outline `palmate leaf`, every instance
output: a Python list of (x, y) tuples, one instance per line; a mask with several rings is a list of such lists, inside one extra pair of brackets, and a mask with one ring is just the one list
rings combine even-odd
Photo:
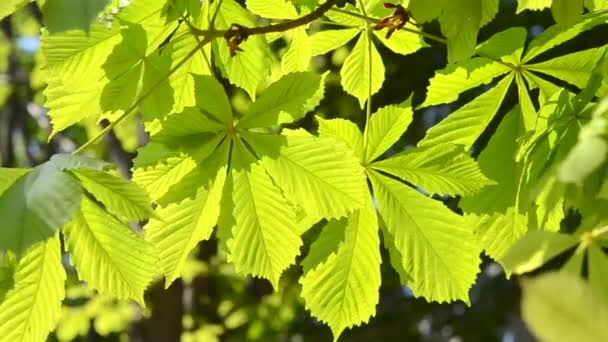
[[(158, 66), (159, 58), (151, 53), (172, 30), (175, 24), (166, 26), (161, 14), (164, 3), (151, 0), (136, 0), (119, 13), (109, 29), (105, 23), (94, 22), (89, 33), (79, 30), (72, 30), (55, 34), (45, 33), (42, 38), (41, 46), (45, 59), (45, 73), (48, 77), (48, 85), (45, 91), (54, 134), (90, 115), (97, 116), (101, 114), (112, 118), (134, 102), (138, 95), (158, 79), (161, 72), (157, 69), (169, 70), (170, 64)], [(155, 94), (154, 100), (165, 99), (162, 94), (171, 94), (171, 89), (161, 86), (161, 91)], [(159, 101), (155, 104), (170, 105), (169, 101)], [(155, 57), (148, 60), (147, 56)]]
[(221, 211), (231, 212), (231, 218), (232, 227), (226, 227), (232, 236), (226, 243), (230, 253), (229, 258), (235, 265), (237, 271), (268, 279), (274, 288), (278, 288), (278, 281), (283, 271), (295, 261), (295, 257), (299, 254), (302, 241), (297, 233), (294, 210), (286, 202), (280, 192), (266, 172), (257, 162), (251, 154), (241, 142), (235, 142), (233, 147), (231, 178), (231, 201), (223, 201)]
[[(271, 53), (263, 35), (256, 35), (249, 38), (239, 46), (242, 50), (233, 57), (224, 39), (217, 39), (212, 44), (214, 55), (215, 64), (220, 70), (223, 76), (233, 84), (245, 90), (253, 100), (255, 99), (257, 87), (265, 78), (269, 71), (271, 63)], [(219, 9), (216, 22), (216, 28), (224, 30), (229, 29), (231, 25), (235, 23), (248, 27), (252, 27), (256, 26), (256, 21), (250, 13), (233, 0), (226, 0), (221, 3), (220, 11)], [(212, 14), (218, 3), (214, 3), (211, 8)]]
[(196, 103), (199, 109), (206, 115), (226, 125), (232, 125), (233, 117), (230, 101), (222, 85), (213, 76), (196, 76), (194, 80), (196, 93)]
[(279, 80), (268, 87), (260, 97), (253, 103), (245, 114), (243, 118), (238, 121), (237, 128), (269, 127), (298, 120), (318, 105), (321, 99), (319, 95), (324, 91), (324, 76), (309, 72), (296, 72), (284, 76)]
[(81, 208), (64, 228), (66, 239), (67, 248), (71, 256), (71, 260), (78, 271), (79, 278), (87, 282), (89, 286), (119, 299), (133, 299), (145, 306), (143, 295), (145, 289), (151, 282), (156, 272), (157, 261), (154, 248), (128, 226), (107, 213), (86, 197), (82, 199)]
[(160, 160), (158, 164), (141, 168), (134, 169), (133, 176), (133, 181), (146, 190), (150, 196), (152, 200), (156, 200), (166, 194), (170, 187), (179, 182), (182, 178), (196, 167), (196, 161), (190, 154), (180, 153), (179, 154)]
[(0, 214), (3, 219), (1, 224), (2, 230), (2, 239), (0, 239), (0, 251), (11, 250), (17, 254), (25, 252), (27, 248), (36, 242), (50, 238), (67, 222), (78, 208), (82, 194), (82, 189), (75, 179), (62, 170), (69, 167), (70, 158), (63, 158), (57, 155), (49, 161), (35, 168), (30, 172), (19, 178), (7, 189), (0, 196)]
[(430, 301), (449, 302), (460, 299), (469, 304), (468, 293), (479, 271), (480, 260), (479, 256), (481, 251), (472, 232), (468, 227), (464, 218), (452, 212), (441, 203), (428, 198), (406, 185), (373, 171), (367, 171), (371, 181), (380, 214), (387, 227), (402, 258), (400, 262), (403, 268), (410, 276), (412, 280), (409, 284), (416, 296), (421, 296)]
[(48, 334), (53, 330), (61, 312), (61, 303), (65, 296), (64, 283), (66, 279), (66, 274), (61, 261), (61, 250), (58, 233), (53, 238), (39, 242), (32, 246), (20, 259), (14, 274), (14, 287), (6, 293), (6, 296), (0, 305), (0, 340), (5, 341), (25, 342), (46, 340)]
[(527, 70), (539, 72), (567, 82), (581, 89), (585, 88), (591, 74), (606, 53), (608, 45), (599, 48), (595, 48), (560, 56), (550, 60), (533, 64), (528, 64), (526, 67)]
[(372, 164), (371, 168), (391, 174), (420, 187), (430, 193), (444, 195), (448, 194), (455, 195), (469, 196), (477, 193), (487, 186), (494, 183), (484, 176), (475, 162), (459, 145), (451, 144), (438, 144), (440, 145), (412, 149)]
[(367, 195), (364, 187), (365, 181), (363, 169), (356, 158), (352, 154), (350, 149), (330, 138), (322, 138), (310, 136), (281, 136), (277, 135), (248, 133), (244, 136), (255, 152), (261, 155), (262, 164), (273, 180), (283, 191), (288, 199), (308, 213), (330, 218), (336, 218), (344, 216), (349, 212), (362, 206)]
[(523, 62), (527, 63), (534, 58), (556, 46), (560, 45), (586, 31), (590, 30), (599, 25), (605, 24), (608, 14), (602, 14), (604, 15), (594, 16), (584, 20), (566, 29), (557, 25), (551, 26), (540, 35), (530, 42), (523, 57)]
[(314, 56), (325, 54), (344, 45), (354, 38), (361, 30), (357, 28), (353, 28), (351, 29), (323, 30), (310, 36), (310, 41), (311, 55)]
[(409, 125), (412, 121), (413, 117), (413, 112), (411, 107), (410, 100), (400, 105), (391, 105), (381, 108), (374, 114), (371, 117), (368, 128), (368, 139), (366, 149), (365, 161), (370, 162), (379, 157), (398, 141)]
[(430, 80), (425, 101), (420, 107), (426, 107), (455, 101), (462, 92), (490, 82), (496, 77), (505, 74), (512, 69), (502, 64), (493, 61), (484, 57), (476, 57), (454, 65), (449, 65), (446, 69), (436, 72), (434, 77)]
[(202, 166), (197, 167), (201, 171), (196, 173), (196, 185), (195, 195), (180, 202), (156, 209), (157, 215), (160, 219), (152, 219), (146, 226), (146, 233), (145, 237), (155, 248), (159, 256), (162, 269), (166, 279), (166, 288), (181, 275), (186, 260), (189, 254), (199, 242), (209, 238), (216, 223), (219, 215), (221, 198), (225, 180), (228, 155), (229, 143), (224, 143), (215, 155)]
[(318, 125), (319, 123), (318, 132), (320, 136), (321, 136), (334, 138), (340, 142), (345, 144), (353, 151), (355, 156), (360, 160), (364, 160), (363, 136), (360, 130), (355, 123), (349, 120), (339, 118), (327, 120), (317, 117)]
[[(346, 59), (340, 73), (341, 77), (341, 83), (345, 91), (357, 98), (361, 107), (363, 107), (368, 98), (368, 93), (371, 89), (371, 95), (377, 93), (380, 89), (384, 80), (385, 68), (380, 55), (378, 51), (371, 41), (370, 35), (364, 32), (359, 37), (355, 46)], [(371, 81), (369, 77), (371, 67)]]
[[(608, 305), (604, 296), (577, 275), (564, 271), (549, 273), (533, 279), (527, 280), (522, 283), (522, 315), (528, 326), (540, 340), (551, 341), (603, 341), (608, 339), (608, 329), (604, 322), (608, 321)], [(569, 293), (565, 297), (564, 293)]]
[(330, 326), (336, 341), (344, 329), (366, 322), (375, 314), (375, 309), (379, 299), (379, 288), (381, 283), (380, 264), (379, 235), (377, 217), (369, 196), (363, 208), (349, 215), (348, 220), (328, 224), (317, 241), (312, 245), (309, 253), (303, 263), (306, 271), (300, 281), (302, 288), (302, 296), (305, 300), (307, 309), (316, 317)]
[(429, 129), (424, 139), (418, 143), (420, 147), (426, 147), (446, 143), (451, 143), (463, 145), (467, 148), (473, 145), (499, 110), (503, 100), (508, 91), (513, 79), (513, 75), (511, 74), (504, 78), (493, 88), (487, 91), (470, 102), (464, 105), (438, 124)]
[(82, 186), (104, 205), (107, 210), (125, 220), (136, 221), (141, 221), (152, 216), (153, 212), (151, 206), (151, 201), (146, 192), (135, 183), (127, 181), (123, 179), (104, 172), (91, 169), (80, 169), (72, 172), (79, 179)]
[(523, 171), (523, 164), (514, 160), (518, 146), (513, 137), (520, 135), (521, 112), (516, 108), (504, 117), (496, 132), (478, 159), (478, 163), (484, 175), (498, 183), (488, 186), (475, 196), (464, 198), (461, 202), (461, 207), (465, 213), (477, 215), (470, 217), (470, 222), (476, 226), (476, 234), (480, 240), (486, 252), (496, 260), (500, 260), (503, 255), (527, 230), (527, 219), (515, 206), (520, 195), (521, 175)]

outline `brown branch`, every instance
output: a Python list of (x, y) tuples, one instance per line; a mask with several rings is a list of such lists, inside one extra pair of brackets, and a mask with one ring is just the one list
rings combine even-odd
[(230, 28), (224, 31), (219, 31), (214, 29), (206, 30), (197, 29), (188, 23), (191, 32), (195, 35), (209, 37), (216, 37), (222, 34), (230, 47), (231, 55), (235, 55), (237, 51), (240, 51), (239, 46), (242, 42), (246, 40), (249, 36), (277, 32), (284, 32), (302, 26), (306, 25), (321, 17), (333, 7), (339, 0), (328, 0), (316, 9), (308, 14), (298, 18), (280, 23), (257, 27), (247, 27), (237, 24), (232, 24)]

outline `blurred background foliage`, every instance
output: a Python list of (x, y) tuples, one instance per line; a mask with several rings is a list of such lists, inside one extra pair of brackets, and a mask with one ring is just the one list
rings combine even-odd
[[(218, 252), (213, 239), (202, 243), (189, 260), (182, 279), (165, 290), (160, 280), (147, 293), (147, 310), (129, 302), (119, 302), (97, 294), (77, 282), (77, 278), (67, 259), (64, 263), (71, 276), (61, 319), (54, 334), (48, 338), (52, 341), (216, 341), (331, 341), (331, 330), (312, 318), (304, 309), (297, 280), (300, 270), (293, 266), (282, 278), (279, 292), (273, 292), (269, 282), (239, 276)], [(397, 274), (387, 265), (382, 266), (383, 280), (377, 314), (367, 325), (347, 331), (341, 341), (524, 341), (533, 340), (521, 319), (519, 281), (514, 276), (508, 281), (499, 265), (486, 258), (471, 294), (471, 308), (462, 303), (437, 304), (414, 298), (408, 289), (401, 286)], [(0, 42), (0, 164), (4, 167), (29, 167), (45, 161), (54, 153), (71, 152), (106, 125), (91, 118), (49, 139), (51, 128), (43, 103), (44, 75), (40, 67), (39, 34), (45, 19), (34, 2), (1, 21)], [(429, 78), (447, 63), (445, 45), (429, 41), (430, 47), (408, 56), (398, 55), (379, 45), (386, 68), (386, 81), (381, 91), (372, 98), (373, 109), (392, 103), (400, 103), (413, 94), (413, 105), (422, 103)], [(317, 128), (312, 114), (350, 119), (363, 128), (364, 114), (355, 98), (346, 94), (340, 85), (339, 70), (354, 42), (347, 46), (311, 60), (310, 68), (321, 73), (329, 70), (325, 99), (317, 109), (296, 125), (313, 131)], [(132, 115), (96, 146), (94, 152), (97, 156), (114, 162), (125, 177), (129, 177), (131, 162), (138, 147), (146, 143), (146, 135), (138, 118)], [(495, 33), (514, 26), (527, 27), (531, 39), (553, 23), (550, 11), (515, 13), (516, 0), (502, 0), (498, 16), (480, 32), (479, 42)], [(414, 122), (396, 147), (395, 151), (415, 145), (424, 135), (427, 129), (489, 87), (466, 92), (456, 103), (428, 108), (416, 112)], [(547, 53), (550, 58), (574, 51), (598, 46), (608, 34), (608, 28), (605, 24)], [(236, 112), (244, 112), (250, 103), (246, 93), (225, 83)], [(474, 147), (477, 152), (481, 150), (504, 114), (504, 109)], [(275, 67), (280, 68), (280, 55), (287, 44), (280, 38), (270, 44), (276, 52)], [(564, 222), (564, 230), (571, 231), (579, 222), (573, 213)], [(512, 89), (502, 107), (509, 108), (516, 102), (516, 90)], [(425, 32), (440, 34), (438, 25), (431, 23), (422, 27)], [(319, 231), (312, 228), (304, 238), (310, 242)], [(555, 268), (561, 261), (556, 259), (542, 270)], [(455, 207), (457, 199), (445, 199)], [(318, 30), (321, 24), (313, 24), (311, 30)]]

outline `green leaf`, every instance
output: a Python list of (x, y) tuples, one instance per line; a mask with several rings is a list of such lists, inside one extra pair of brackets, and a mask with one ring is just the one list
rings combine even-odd
[(442, 34), (447, 37), (448, 43), (448, 63), (454, 63), (467, 59), (473, 55), (477, 42), (477, 35), (481, 26), (482, 14), (482, 0), (453, 0), (451, 1), (446, 1), (444, 7), (443, 11), (439, 18)]
[(418, 23), (422, 23), (427, 22), (439, 17), (444, 7), (447, 0), (441, 0), (430, 2), (423, 0), (410, 0), (408, 5), (408, 9), (412, 14), (412, 15)]
[(482, 12), (481, 17), (480, 28), (491, 22), (499, 11), (500, 0), (481, 0)]
[(526, 216), (520, 212), (520, 208), (516, 205), (521, 197), (520, 192), (522, 184), (522, 163), (514, 161), (519, 142), (512, 138), (520, 135), (521, 119), (521, 113), (517, 107), (504, 117), (490, 141), (478, 158), (478, 164), (483, 174), (497, 183), (486, 187), (479, 193), (473, 196), (465, 198), (459, 203), (465, 213), (469, 214), (470, 224), (475, 226), (475, 232), (487, 254), (496, 260), (501, 260), (505, 252), (521, 237), (525, 234), (528, 228)]
[(556, 256), (577, 245), (579, 241), (576, 237), (564, 234), (539, 231), (531, 231), (515, 243), (503, 257), (501, 263), (508, 273), (523, 274), (534, 270), (540, 267)]
[(420, 296), (430, 301), (449, 302), (460, 299), (469, 304), (469, 290), (474, 282), (479, 269), (481, 251), (471, 230), (469, 230), (463, 217), (452, 212), (440, 202), (428, 198), (406, 185), (373, 171), (367, 171), (371, 181), (380, 214), (394, 240), (395, 246), (402, 258), (400, 262), (404, 270), (411, 276), (412, 280), (408, 285), (416, 296)]
[(586, 8), (587, 8), (592, 12), (597, 11), (608, 8), (608, 1), (604, 0), (585, 0), (584, 3)]
[[(223, 76), (233, 84), (245, 90), (253, 100), (256, 96), (256, 91), (260, 83), (265, 79), (268, 74), (271, 63), (271, 53), (263, 35), (258, 35), (250, 37), (239, 46), (243, 51), (238, 52), (235, 56), (231, 56), (230, 50), (224, 39), (216, 39), (212, 44), (216, 65), (220, 70)], [(257, 26), (254, 18), (249, 12), (233, 0), (224, 0), (218, 12), (216, 23), (216, 29), (223, 30), (229, 29), (232, 24), (239, 24), (246, 27), (253, 27)], [(212, 14), (218, 4), (214, 2), (211, 9)]]
[(147, 193), (136, 184), (104, 172), (91, 169), (80, 169), (72, 172), (79, 179), (82, 186), (104, 205), (107, 210), (122, 219), (133, 221), (142, 221), (150, 217), (154, 214), (151, 207), (151, 201)]
[(298, 17), (298, 13), (293, 4), (288, 1), (284, 0), (246, 0), (246, 7), (253, 13), (262, 17), (273, 19), (293, 19)]
[[(149, 0), (135, 0), (115, 16), (111, 26), (101, 22), (94, 22), (89, 33), (79, 30), (71, 30), (55, 34), (44, 33), (41, 40), (41, 49), (45, 58), (44, 70), (48, 85), (45, 91), (46, 103), (53, 126), (53, 135), (88, 116), (96, 116), (103, 115), (112, 121), (134, 102), (140, 93), (148, 90), (151, 85), (158, 82), (164, 71), (168, 71), (169, 63), (160, 66), (158, 61), (171, 62), (160, 58), (154, 53), (157, 47), (173, 29), (176, 24), (164, 25), (165, 20), (161, 15), (164, 2)], [(145, 112), (153, 109), (154, 114), (170, 110), (171, 103), (166, 99), (168, 93), (172, 99), (172, 89), (165, 86), (158, 89), (141, 105), (148, 104)]]
[(344, 45), (354, 38), (354, 37), (362, 31), (357, 28), (353, 28), (349, 29), (323, 30), (310, 36), (310, 42), (311, 54), (312, 56), (323, 55)]
[(0, 199), (2, 194), (21, 178), (28, 173), (31, 172), (31, 169), (21, 168), (0, 168)]
[(558, 272), (556, 273), (549, 273), (522, 283), (523, 292), (522, 297), (522, 316), (531, 330), (540, 340), (549, 341), (603, 341), (608, 340), (608, 328), (605, 323), (608, 319), (608, 305), (605, 298), (587, 283), (578, 276), (568, 272)]
[(157, 208), (156, 213), (159, 219), (153, 219), (145, 226), (146, 238), (155, 248), (160, 259), (160, 264), (166, 279), (165, 283), (167, 288), (176, 279), (181, 276), (187, 257), (200, 241), (209, 239), (213, 229), (217, 222), (220, 209), (220, 202), (226, 177), (228, 152), (229, 144), (225, 143), (223, 148), (203, 166), (199, 166), (200, 172), (196, 173), (197, 188), (194, 196), (186, 199), (179, 203)]
[(180, 153), (179, 154), (160, 160), (158, 164), (151, 166), (140, 168), (136, 168), (133, 173), (133, 181), (146, 190), (150, 196), (152, 200), (156, 200), (166, 194), (170, 187), (177, 183), (197, 166), (196, 162), (190, 154)]
[(4, 0), (0, 5), (0, 19), (2, 19), (7, 16), (10, 15), (26, 4), (32, 0)]
[(45, 242), (41, 241), (32, 246), (20, 259), (14, 274), (14, 281), (15, 287), (8, 291), (4, 300), (0, 305), (0, 335), (3, 341), (19, 342), (34, 341), (45, 341), (48, 335), (55, 327), (61, 312), (61, 303), (65, 297), (64, 286), (66, 274), (61, 261), (61, 250), (58, 233), (54, 237)]
[(299, 72), (285, 75), (279, 80), (268, 87), (258, 99), (249, 108), (242, 119), (238, 122), (237, 127), (242, 128), (268, 127), (291, 122), (301, 119), (305, 114), (315, 108), (321, 100), (317, 95), (323, 89), (324, 77), (315, 73), (309, 72)]
[(45, 2), (42, 7), (42, 11), (47, 29), (51, 32), (55, 32), (66, 31), (72, 29), (79, 29), (88, 32), (91, 24), (106, 7), (109, 3), (109, 0), (81, 0), (76, 2), (68, 0), (50, 0)]
[(291, 39), (286, 51), (282, 57), (281, 63), (284, 74), (301, 71), (306, 71), (308, 68), (311, 56), (310, 39), (304, 27), (298, 27), (292, 31)]
[(353, 151), (355, 156), (361, 161), (364, 161), (363, 139), (363, 135), (355, 123), (349, 120), (339, 118), (326, 120), (316, 116), (319, 125), (318, 132), (320, 137), (330, 137), (334, 138), (340, 142), (345, 144)]
[(35, 243), (49, 238), (55, 235), (55, 232), (71, 219), (72, 215), (79, 207), (82, 190), (77, 181), (69, 175), (61, 170), (59, 163), (54, 158), (50, 161), (35, 168), (31, 172), (20, 178), (0, 196), (0, 215), (3, 219), (1, 226), (3, 233), (0, 243), (0, 251), (12, 250), (18, 255), (25, 252), (27, 248)]
[(367, 195), (365, 188), (365, 180), (362, 167), (349, 148), (342, 144), (337, 144), (334, 139), (309, 136), (282, 136), (270, 134), (260, 134), (250, 133), (244, 136), (256, 153), (261, 156), (262, 164), (273, 180), (283, 191), (286, 198), (307, 212), (330, 218), (339, 218), (362, 206)]
[[(424, 41), (420, 35), (405, 31), (399, 30), (394, 32), (389, 39), (386, 38), (386, 34), (381, 31), (374, 31), (375, 36), (388, 48), (394, 52), (399, 54), (406, 55), (411, 54), (419, 50), (424, 47), (428, 46)], [(413, 25), (409, 24), (405, 26), (413, 29)]]
[[(185, 145), (183, 141), (199, 141), (203, 140), (207, 133), (217, 133), (221, 131), (225, 131), (226, 127), (217, 121), (210, 119), (196, 107), (186, 107), (183, 111), (169, 116), (159, 124), (158, 131), (152, 132), (152, 141), (159, 142), (169, 146), (176, 145), (181, 146)], [(175, 144), (176, 141), (180, 143)]]
[(203, 76), (194, 76), (194, 81), (196, 96), (196, 103), (198, 108), (207, 116), (227, 125), (232, 125), (233, 121), (233, 116), (230, 101), (222, 85), (212, 76), (205, 75)]
[[(370, 40), (369, 34), (363, 33), (360, 36), (354, 48), (344, 62), (343, 66), (340, 73), (341, 77), (341, 83), (345, 91), (358, 99), (362, 109), (368, 98), (369, 89), (372, 95), (379, 91), (384, 81), (385, 68), (380, 55), (376, 48)], [(371, 67), (371, 86), (369, 75)]]
[(450, 114), (447, 118), (443, 120), (438, 124), (430, 128), (424, 138), (418, 145), (421, 147), (432, 146), (445, 143), (450, 143), (463, 145), (467, 148), (471, 146), (479, 137), (490, 123), (498, 111), (509, 89), (513, 79), (513, 74), (510, 74), (499, 82), (496, 86)]
[(232, 181), (232, 199), (234, 203), (222, 203), (222, 211), (232, 211), (233, 225), (231, 229), (232, 237), (227, 243), (230, 253), (229, 260), (234, 262), (237, 271), (259, 277), (263, 277), (269, 280), (275, 289), (278, 288), (278, 281), (283, 271), (294, 262), (303, 242), (297, 233), (294, 210), (287, 203), (264, 169), (254, 160), (251, 154), (241, 142), (234, 144), (231, 175)]
[(594, 171), (599, 168), (608, 157), (608, 143), (605, 138), (606, 132), (608, 132), (608, 117), (604, 114), (608, 112), (608, 99), (604, 99), (598, 105), (595, 110), (591, 121), (581, 128), (577, 142), (568, 153), (558, 167), (557, 174), (559, 180), (566, 183), (582, 184), (585, 179)]
[(476, 50), (478, 54), (484, 54), (498, 58), (506, 62), (516, 65), (520, 64), (522, 55), (528, 32), (524, 27), (513, 27), (502, 31), (498, 32), (482, 43), (478, 45)]
[(446, 68), (436, 72), (427, 89), (427, 93), (425, 102), (419, 106), (420, 108), (452, 102), (458, 99), (458, 95), (468, 90), (483, 84), (488, 84), (496, 77), (505, 74), (512, 69), (502, 64), (493, 61), (484, 57), (477, 57), (459, 63), (454, 65), (450, 65)]
[(379, 290), (381, 282), (380, 265), (381, 259), (380, 255), (377, 217), (369, 196), (363, 208), (349, 215), (348, 220), (328, 224), (319, 238), (311, 247), (310, 251), (303, 263), (306, 272), (299, 281), (302, 286), (302, 296), (305, 301), (307, 309), (311, 311), (312, 315), (330, 326), (336, 341), (344, 329), (367, 322), (375, 313), (379, 298)]
[(427, 192), (442, 195), (446, 194), (468, 196), (478, 193), (486, 186), (494, 183), (484, 176), (475, 162), (459, 145), (449, 144), (441, 144), (434, 146), (412, 149), (383, 160), (376, 162), (371, 165), (373, 169), (389, 173), (422, 188)]
[(154, 248), (128, 226), (107, 213), (87, 198), (83, 198), (80, 211), (75, 214), (73, 220), (65, 226), (64, 231), (66, 238), (67, 249), (70, 253), (72, 262), (78, 271), (79, 278), (87, 282), (90, 287), (119, 299), (135, 299), (144, 307), (145, 305), (143, 294), (145, 289), (152, 281), (156, 273), (156, 256), (154, 252)]
[(545, 9), (550, 7), (553, 1), (554, 0), (518, 0), (518, 6), (516, 12), (518, 14), (526, 10), (532, 10), (536, 11)]
[(553, 17), (558, 24), (563, 27), (568, 27), (573, 25), (582, 20), (582, 16), (584, 9), (583, 4), (583, 0), (553, 0), (551, 10)]
[[(173, 100), (173, 104), (170, 113), (178, 113), (183, 111), (185, 107), (192, 107), (196, 105), (196, 95), (204, 97), (205, 94), (199, 94), (196, 89), (194, 77), (197, 75), (210, 75), (211, 71), (206, 59), (211, 59), (212, 54), (210, 43), (202, 48), (200, 52), (195, 54), (191, 57), (169, 77), (167, 81), (172, 90)], [(196, 36), (190, 34), (188, 26), (182, 24), (175, 33), (168, 44), (161, 51), (161, 57), (168, 58), (171, 62), (171, 68), (175, 68), (179, 62), (200, 43)], [(199, 16), (199, 20), (191, 23), (197, 27), (208, 27), (206, 12)], [(196, 3), (200, 6), (199, 0), (188, 0)], [(203, 7), (206, 11), (207, 6)]]
[(596, 244), (591, 244), (588, 248), (588, 271), (590, 284), (595, 288), (597, 292), (604, 295), (604, 299), (608, 300), (607, 290), (608, 292), (608, 258), (600, 246)]
[(523, 58), (523, 62), (526, 63), (543, 53), (573, 38), (586, 31), (590, 30), (596, 26), (604, 24), (608, 15), (604, 14), (605, 15), (596, 16), (586, 19), (566, 29), (558, 25), (554, 25), (545, 30), (542, 34), (531, 41), (527, 48)]
[(400, 105), (391, 105), (380, 108), (376, 113), (372, 115), (369, 123), (368, 130), (369, 138), (367, 142), (365, 161), (371, 162), (379, 157), (400, 139), (402, 135), (413, 120), (413, 112), (411, 106), (411, 101), (407, 101)]
[(515, 76), (518, 93), (518, 97), (520, 106), (522, 112), (523, 122), (526, 132), (534, 131), (537, 120), (537, 111), (533, 103), (529, 93), (528, 88), (521, 74), (517, 73)]
[(504, 212), (491, 214), (471, 215), (467, 217), (469, 224), (475, 227), (475, 234), (481, 246), (487, 255), (491, 257), (495, 260), (501, 262), (504, 256), (515, 243), (525, 235), (528, 230), (528, 217), (524, 214), (519, 212), (513, 207), (509, 207)]
[(548, 75), (567, 82), (579, 88), (584, 89), (594, 69), (600, 62), (606, 53), (608, 45), (603, 47), (590, 49), (565, 55), (560, 56), (550, 60), (534, 64), (529, 64), (525, 67), (529, 70), (536, 71)]
[(4, 253), (0, 255), (0, 303), (2, 303), (8, 291), (14, 288), (14, 276), (17, 265), (17, 261), (15, 256), (11, 253)]

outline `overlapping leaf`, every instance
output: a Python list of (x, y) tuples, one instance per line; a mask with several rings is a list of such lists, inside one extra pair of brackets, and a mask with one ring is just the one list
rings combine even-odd
[(346, 146), (338, 144), (332, 138), (320, 138), (309, 136), (283, 136), (256, 134), (249, 133), (245, 136), (255, 151), (263, 153), (262, 164), (277, 185), (288, 194), (289, 199), (302, 208), (305, 212), (330, 218), (344, 216), (354, 208), (362, 207), (365, 197), (363, 170), (357, 160)]
[(66, 274), (61, 261), (61, 248), (58, 233), (52, 238), (34, 244), (20, 259), (14, 273), (14, 287), (8, 291), (0, 306), (0, 340), (22, 342), (45, 340), (47, 336), (54, 328), (56, 323), (60, 316), (61, 303), (65, 296), (64, 285)]
[(327, 225), (316, 243), (312, 245), (311, 250), (304, 262), (306, 272), (300, 281), (302, 285), (302, 296), (306, 302), (306, 308), (310, 310), (313, 315), (330, 326), (334, 335), (334, 339), (338, 338), (344, 329), (366, 322), (375, 314), (375, 308), (379, 299), (378, 291), (381, 283), (380, 270), (379, 232), (377, 218), (369, 196), (363, 208), (348, 216), (348, 222)]
[[(255, 99), (258, 86), (265, 78), (269, 71), (271, 61), (270, 57), (271, 53), (263, 35), (258, 35), (251, 37), (241, 44), (240, 48), (244, 50), (232, 57), (228, 46), (223, 39), (219, 39), (213, 42), (213, 48), (215, 59), (215, 63), (225, 77), (233, 84), (245, 90), (253, 100)], [(233, 24), (239, 24), (248, 27), (256, 26), (256, 22), (251, 14), (243, 8), (234, 0), (226, 0), (221, 3), (216, 22), (216, 29), (227, 29)], [(217, 4), (214, 4), (211, 10), (214, 11)]]
[(0, 250), (11, 250), (18, 254), (23, 253), (30, 246), (35, 243), (52, 237), (65, 223), (69, 221), (72, 215), (78, 208), (82, 194), (82, 189), (76, 180), (62, 170), (71, 166), (62, 157), (54, 157), (50, 161), (35, 168), (30, 172), (17, 179), (13, 176), (14, 183), (0, 195), (0, 214), (3, 218), (2, 225), (3, 237), (0, 241)]
[(143, 292), (156, 274), (156, 256), (154, 252), (154, 248), (128, 226), (108, 214), (87, 198), (83, 198), (80, 211), (75, 214), (73, 220), (65, 226), (66, 242), (73, 263), (76, 267), (80, 278), (88, 283), (91, 287), (120, 299), (134, 299), (144, 306)]
[(492, 183), (484, 176), (475, 162), (460, 146), (452, 144), (440, 144), (435, 146), (419, 148), (410, 150), (372, 164), (373, 169), (389, 173), (411, 183), (419, 186), (428, 192), (443, 195), (447, 194), (468, 196), (473, 195)]
[(186, 258), (198, 243), (209, 238), (218, 219), (220, 208), (220, 202), (226, 174), (226, 164), (228, 156), (228, 143), (224, 143), (220, 149), (213, 161), (197, 168), (196, 177), (196, 194), (191, 198), (187, 198), (179, 203), (172, 204), (157, 209), (157, 216), (163, 219), (153, 219), (146, 227), (146, 238), (155, 248), (159, 256), (161, 266), (166, 277), (166, 286), (170, 285), (175, 279), (181, 275)]
[(80, 169), (73, 172), (79, 180), (82, 186), (104, 205), (107, 210), (123, 219), (133, 221), (142, 221), (152, 215), (151, 201), (144, 190), (134, 183), (101, 171), (90, 169)]
[[(424, 196), (408, 186), (373, 171), (367, 172), (371, 180), (379, 211), (387, 227), (402, 258), (400, 262), (403, 268), (413, 279), (409, 284), (415, 295), (434, 301), (444, 301), (463, 300), (468, 303), (468, 292), (479, 270), (479, 260), (480, 249), (476, 244), (474, 235), (464, 218), (452, 212), (440, 203)], [(453, 248), (457, 244), (459, 248)]]
[(230, 258), (234, 263), (238, 271), (269, 279), (273, 286), (277, 288), (280, 276), (285, 269), (294, 262), (302, 243), (301, 239), (297, 233), (295, 219), (295, 212), (284, 200), (279, 189), (274, 184), (266, 172), (255, 160), (245, 146), (237, 142), (234, 147), (232, 159), (233, 167), (230, 175), (232, 179), (232, 205), (221, 210), (230, 210), (234, 219), (234, 225), (231, 230), (232, 238), (228, 242), (228, 247), (230, 251)]
[[(140, 0), (134, 2), (118, 15), (109, 29), (104, 23), (98, 22), (93, 23), (89, 33), (82, 30), (72, 30), (55, 34), (45, 34), (42, 38), (42, 50), (45, 55), (45, 71), (48, 78), (48, 85), (45, 91), (54, 134), (90, 115), (97, 116), (103, 114), (111, 119), (132, 105), (142, 91), (147, 91), (151, 85), (161, 77), (162, 71), (169, 69), (169, 59), (163, 66), (159, 58), (151, 54), (173, 28), (172, 24), (165, 27), (162, 15), (163, 2)], [(155, 103), (165, 105), (154, 111), (170, 110), (171, 102), (161, 95), (154, 98), (165, 100)], [(170, 88), (165, 88), (162, 94), (172, 94)]]

